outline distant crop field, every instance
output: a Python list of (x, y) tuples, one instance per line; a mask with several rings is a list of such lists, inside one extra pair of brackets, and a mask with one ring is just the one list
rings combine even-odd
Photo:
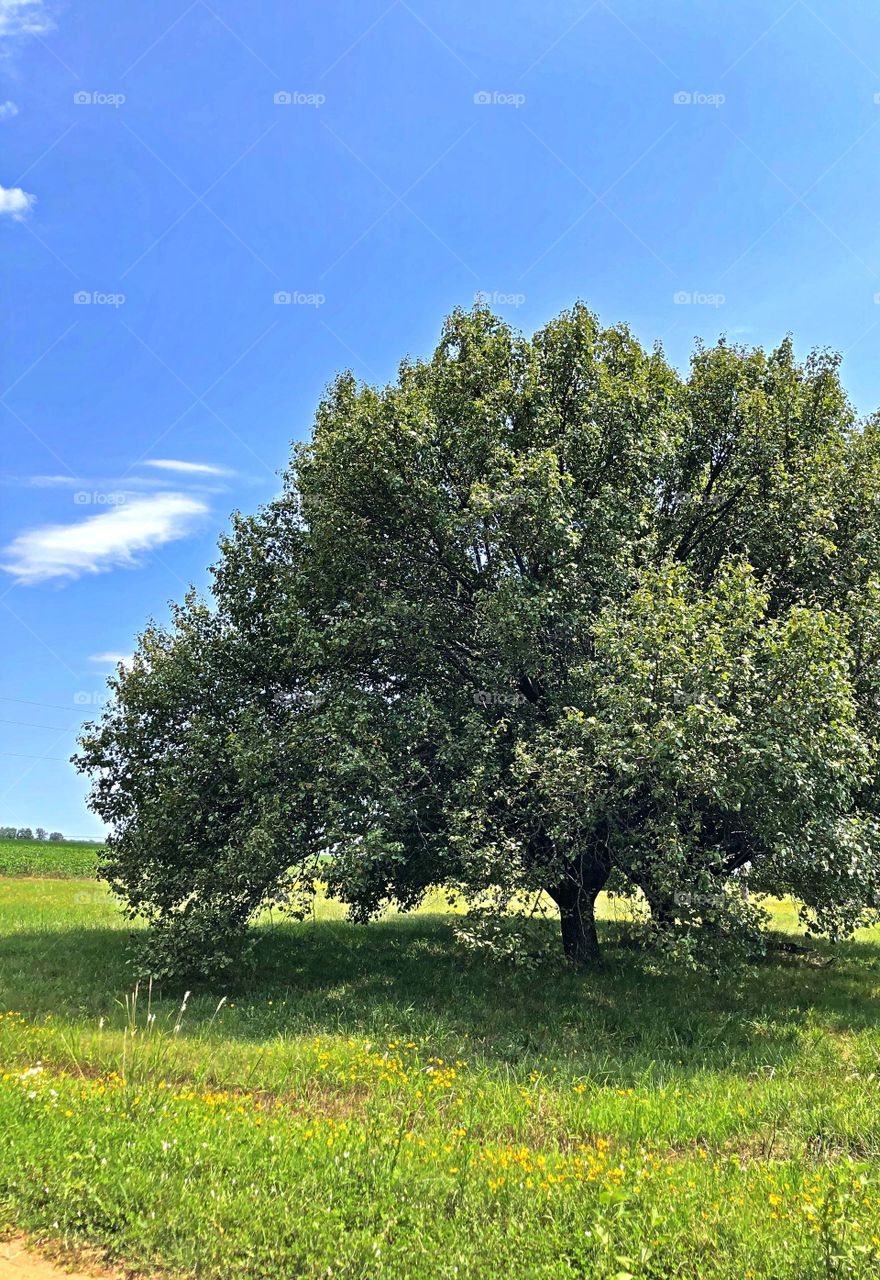
[(101, 845), (96, 842), (71, 841), (55, 842), (35, 840), (0, 840), (0, 876), (39, 876), (69, 878), (91, 878), (95, 876)]

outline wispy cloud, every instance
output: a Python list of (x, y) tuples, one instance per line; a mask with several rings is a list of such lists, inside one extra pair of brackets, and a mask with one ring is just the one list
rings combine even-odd
[(189, 495), (171, 492), (135, 497), (129, 502), (72, 524), (42, 526), (20, 534), (5, 550), (5, 558), (0, 567), (22, 584), (33, 584), (54, 579), (74, 579), (120, 567), (136, 567), (147, 553), (159, 546), (188, 536), (208, 509), (205, 503)]
[(233, 474), (230, 470), (224, 467), (212, 464), (198, 463), (172, 459), (152, 459), (143, 461), (142, 465), (162, 470), (171, 471), (186, 475), (227, 476)]
[(44, 489), (67, 489), (101, 491), (112, 493), (115, 497), (124, 498), (132, 494), (137, 486), (143, 487), (162, 486), (161, 481), (120, 478), (86, 478), (68, 475), (36, 474), (32, 475), (0, 475), (0, 484), (16, 487)]
[(127, 664), (131, 662), (133, 655), (110, 651), (89, 656), (89, 661), (103, 665), (110, 665), (115, 666), (120, 663)]
[(45, 0), (0, 0), (0, 37), (45, 34), (54, 28), (54, 21)]
[(19, 110), (17, 105), (9, 99), (4, 102), (0, 103), (0, 122), (11, 118), (18, 115)]
[(0, 215), (7, 215), (20, 222), (36, 201), (36, 197), (20, 188), (5, 188), (0, 183)]
[[(90, 491), (94, 494), (102, 493), (124, 498), (134, 496), (138, 490), (166, 489), (171, 480), (166, 475), (144, 476), (131, 475), (115, 476), (79, 476), (46, 474), (14, 475), (0, 475), (0, 485), (32, 489)], [(218, 487), (202, 481), (197, 473), (188, 480), (186, 476), (177, 477), (177, 486), (184, 486), (188, 491), (207, 492), (219, 492)]]
[(75, 476), (52, 475), (41, 474), (28, 476), (5, 476), (1, 478), (4, 484), (19, 486), (43, 488), (68, 487), (81, 487), (84, 482)]

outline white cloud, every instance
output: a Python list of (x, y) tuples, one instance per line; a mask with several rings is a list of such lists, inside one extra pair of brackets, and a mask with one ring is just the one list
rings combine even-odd
[(0, 0), (0, 37), (45, 34), (54, 28), (54, 22), (44, 0)]
[(12, 118), (18, 114), (19, 110), (16, 104), (9, 100), (0, 103), (0, 122)]
[(211, 464), (195, 463), (171, 459), (150, 459), (143, 462), (144, 466), (186, 474), (199, 475), (224, 476), (232, 474), (227, 468)]
[(7, 484), (41, 488), (60, 487), (74, 487), (81, 488), (83, 483), (78, 477), (54, 475), (32, 475), (34, 476), (3, 477), (3, 483)]
[(127, 664), (131, 662), (133, 654), (124, 654), (111, 651), (90, 656), (89, 661), (105, 665), (109, 664), (115, 666), (120, 663)]
[[(158, 472), (154, 475), (92, 476), (72, 476), (43, 474), (27, 475), (0, 474), (0, 486), (48, 490), (73, 490), (87, 494), (88, 498), (76, 498), (78, 502), (105, 505), (118, 504), (135, 496), (138, 492), (167, 491), (169, 484), (175, 484), (178, 489), (184, 486), (187, 492), (200, 493), (218, 493), (224, 491), (224, 486), (218, 482), (210, 483), (212, 476), (186, 473), (174, 477)], [(230, 472), (224, 474), (230, 476), (236, 473)]]
[(160, 477), (139, 477), (135, 476), (107, 477), (88, 477), (64, 475), (36, 474), (37, 475), (0, 476), (0, 484), (18, 487), (49, 489), (72, 489), (99, 492), (127, 497), (132, 496), (137, 489), (161, 488), (168, 485), (168, 479)]
[(128, 502), (73, 524), (42, 526), (20, 534), (5, 550), (5, 560), (0, 566), (20, 583), (32, 584), (53, 579), (73, 579), (119, 567), (137, 567), (144, 555), (154, 548), (189, 535), (200, 517), (209, 511), (205, 503), (185, 494), (166, 492), (135, 497)]
[(12, 188), (8, 189), (0, 185), (0, 215), (10, 215), (14, 220), (21, 221), (26, 213), (30, 210), (36, 200), (35, 196), (24, 191), (20, 188)]

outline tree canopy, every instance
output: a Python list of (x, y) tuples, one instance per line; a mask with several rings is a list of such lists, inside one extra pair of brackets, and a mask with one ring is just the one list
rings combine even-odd
[(102, 720), (86, 728), (77, 765), (93, 774), (92, 807), (111, 827), (103, 866), (130, 908), (150, 920), (153, 969), (220, 968), (233, 962), (252, 916), (267, 904), (301, 910), (317, 873), (360, 920), (392, 903), (411, 908), (436, 884), (503, 900), (543, 890), (559, 908), (565, 954), (582, 965), (598, 960), (594, 902), (604, 886), (645, 896), (659, 932), (696, 938), (757, 929), (757, 911), (736, 889), (744, 869), (754, 890), (795, 895), (811, 928), (835, 935), (852, 929), (880, 904), (877, 763), (880, 625), (880, 422), (859, 422), (840, 384), (837, 356), (819, 351), (798, 364), (790, 339), (770, 353), (726, 343), (696, 350), (686, 379), (621, 325), (607, 328), (579, 304), (527, 340), (483, 307), (450, 315), (431, 359), (403, 361), (396, 383), (379, 389), (339, 375), (318, 408), (311, 440), (295, 447), (280, 496), (254, 516), (235, 516), (214, 568), (209, 599), (187, 595), (167, 627), (147, 626), (131, 665), (118, 670)]

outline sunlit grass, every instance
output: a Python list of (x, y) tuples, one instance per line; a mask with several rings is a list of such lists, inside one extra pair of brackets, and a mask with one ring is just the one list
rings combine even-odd
[[(455, 948), (445, 895), (434, 896), (419, 913), (362, 927), (346, 922), (338, 905), (318, 896), (313, 919), (296, 924), (266, 918), (258, 927), (257, 974), (225, 987), (134, 989), (125, 956), (132, 931), (105, 888), (89, 881), (0, 880), (0, 1048), (6, 1073), (0, 1096), (0, 1207), (11, 1224), (74, 1241), (96, 1242), (129, 1261), (219, 1276), (485, 1276), (790, 1277), (875, 1275), (879, 1266), (880, 931), (838, 947), (779, 957), (723, 983), (695, 974), (660, 974), (644, 954), (609, 946), (606, 972), (584, 978), (564, 968), (509, 972)], [(601, 911), (606, 942), (617, 937), (621, 905), (605, 901)], [(774, 928), (795, 930), (792, 904), (776, 903)]]

